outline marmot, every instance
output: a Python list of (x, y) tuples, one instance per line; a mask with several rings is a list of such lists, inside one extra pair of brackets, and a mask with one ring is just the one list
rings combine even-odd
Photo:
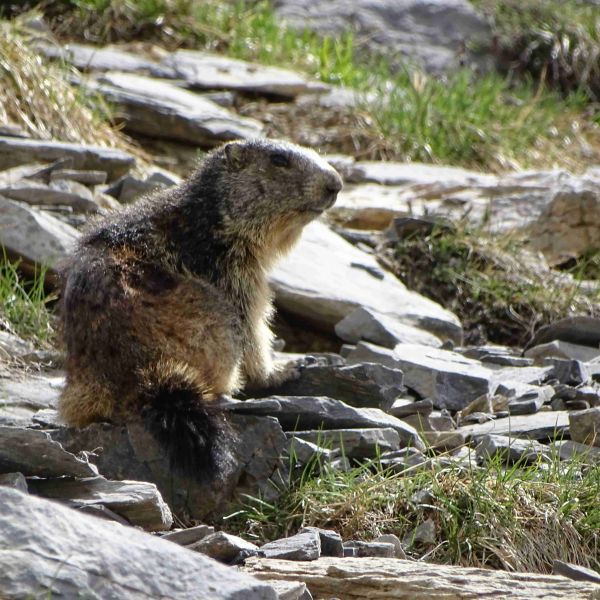
[(271, 355), (272, 334), (269, 325), (273, 305), (266, 276), (274, 261), (296, 243), (304, 226), (334, 204), (343, 182), (335, 170), (313, 151), (289, 143), (255, 140), (228, 143), (209, 154), (189, 179), (177, 187), (157, 193), (105, 218), (84, 235), (63, 271), (62, 312), (63, 335), (66, 348), (66, 383), (58, 410), (67, 424), (81, 427), (95, 421), (122, 423), (140, 417), (171, 457), (172, 463), (188, 472), (214, 468), (215, 438), (219, 438), (221, 420), (211, 412), (210, 401), (234, 393), (246, 385), (266, 386), (294, 376), (296, 366), (274, 364)]

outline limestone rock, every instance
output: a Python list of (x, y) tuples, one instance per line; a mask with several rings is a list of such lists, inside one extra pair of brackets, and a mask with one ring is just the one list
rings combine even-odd
[(343, 547), (345, 556), (360, 557), (371, 557), (394, 558), (396, 550), (393, 543), (385, 542), (368, 542), (351, 540), (344, 543)]
[(593, 446), (600, 447), (600, 407), (596, 407), (585, 410), (569, 413), (569, 429), (572, 441)]
[(110, 481), (101, 476), (83, 479), (60, 478), (50, 479), (30, 479), (29, 484), (31, 493), (55, 500), (74, 508), (80, 508), (86, 506), (103, 505), (132, 524), (143, 528), (149, 531), (169, 530), (173, 523), (173, 519), (169, 508), (162, 498), (155, 485), (151, 483), (134, 481)]
[(319, 535), (321, 547), (321, 556), (332, 556), (343, 557), (343, 544), (341, 536), (336, 531), (314, 527), (303, 527), (299, 533), (303, 533), (313, 531)]
[(241, 138), (259, 137), (263, 127), (258, 121), (238, 116), (204, 97), (179, 87), (172, 83), (139, 75), (116, 73), (106, 73), (91, 87), (103, 95), (106, 99), (120, 107), (119, 115), (123, 118), (126, 129), (136, 133), (158, 138), (179, 141), (204, 146), (213, 146), (223, 141)]
[(335, 332), (342, 340), (352, 343), (356, 343), (362, 340), (393, 349), (398, 343), (411, 343), (435, 347), (441, 346), (441, 340), (436, 336), (421, 329), (404, 324), (398, 321), (365, 308), (359, 307), (335, 325)]
[(559, 457), (563, 460), (570, 460), (576, 458), (587, 464), (590, 464), (600, 462), (600, 448), (577, 442), (570, 440), (557, 440), (553, 442), (552, 446), (557, 449)]
[(215, 532), (214, 527), (202, 524), (197, 526), (181, 529), (177, 529), (167, 532), (161, 536), (161, 538), (178, 544), (183, 546), (187, 546), (199, 541), (205, 537)]
[(184, 50), (178, 50), (163, 59), (162, 66), (172, 69), (176, 76), (184, 80), (187, 86), (193, 89), (222, 89), (280, 96), (292, 98), (302, 93), (327, 89), (323, 85), (316, 82), (310, 82), (298, 73), (275, 67), (265, 66), (198, 51)]
[(373, 275), (373, 268), (380, 274), (382, 270), (373, 256), (361, 251), (319, 222), (313, 222), (306, 227), (298, 245), (291, 253), (273, 272), (270, 279), (276, 294), (276, 304), (288, 312), (322, 328), (332, 330), (337, 323), (358, 307), (363, 307), (388, 316), (399, 322), (421, 328), (443, 339), (461, 340), (462, 330), (457, 317), (439, 305), (407, 289), (399, 280), (385, 272), (382, 279)]
[(391, 598), (400, 599), (438, 600), (442, 593), (444, 600), (478, 600), (482, 598), (509, 598), (519, 600), (556, 600), (566, 598), (581, 600), (596, 600), (600, 594), (600, 587), (593, 583), (578, 582), (559, 576), (468, 568), (437, 564), (433, 565), (426, 562), (376, 558), (359, 558), (341, 560), (337, 558), (322, 557), (317, 561), (302, 563), (261, 558), (251, 558), (243, 569), (260, 578), (304, 581), (313, 595), (318, 598), (343, 598), (347, 600), (387, 600)]
[(0, 136), (0, 170), (33, 162), (50, 162), (69, 157), (71, 161), (71, 168), (81, 170), (96, 170), (106, 172), (108, 181), (112, 181), (123, 175), (135, 166), (135, 157), (123, 151), (95, 146), (63, 142), (36, 140)]
[(98, 205), (94, 202), (92, 194), (88, 188), (76, 181), (64, 180), (55, 180), (48, 184), (27, 180), (23, 180), (0, 187), (0, 196), (29, 204), (53, 206), (62, 205), (71, 207), (75, 212), (88, 212), (93, 213), (98, 211)]
[(187, 548), (201, 553), (221, 562), (228, 563), (234, 562), (241, 554), (244, 558), (258, 554), (258, 550), (257, 546), (239, 537), (221, 531), (209, 535), (194, 543)]
[(351, 458), (373, 458), (380, 453), (400, 449), (400, 439), (398, 433), (392, 428), (380, 428), (356, 429), (319, 430), (307, 431), (294, 431), (293, 436), (330, 448), (341, 449), (344, 456)]
[(183, 600), (202, 598), (218, 600), (276, 600), (277, 595), (269, 586), (246, 575), (227, 568), (208, 558), (134, 529), (86, 515), (53, 502), (25, 495), (14, 490), (0, 487), (0, 532), (0, 588), (5, 599), (54, 597), (123, 598), (138, 600), (150, 598), (175, 598)]
[(600, 584), (600, 574), (592, 569), (586, 568), (579, 565), (564, 562), (560, 560), (554, 560), (553, 563), (552, 573), (555, 575), (559, 575), (578, 581), (587, 581)]
[(312, 561), (318, 559), (321, 553), (321, 548), (320, 537), (317, 531), (312, 530), (306, 530), (293, 536), (276, 540), (263, 545), (259, 550), (259, 555), (267, 558), (276, 559), (281, 559), (295, 561)]
[(525, 352), (525, 356), (533, 359), (536, 364), (544, 364), (544, 359), (549, 358), (561, 358), (571, 360), (578, 360), (584, 362), (590, 361), (600, 357), (600, 348), (593, 348), (589, 346), (571, 343), (559, 340), (555, 340), (550, 342), (536, 345), (528, 348)]
[(347, 31), (353, 31), (357, 40), (363, 40), (370, 52), (392, 56), (397, 64), (416, 63), (419, 67), (438, 74), (457, 67), (463, 63), (483, 65), (485, 61), (481, 55), (464, 48), (490, 49), (491, 45), (491, 33), (489, 25), (466, 0), (449, 0), (442, 3), (425, 0), (381, 0), (375, 3), (364, 0), (350, 2), (346, 0), (313, 0), (309, 2), (296, 0), (278, 0), (275, 4), (278, 15), (292, 26), (301, 30), (313, 29), (324, 35), (338, 35)]
[(54, 266), (56, 262), (64, 258), (70, 253), (79, 235), (75, 229), (46, 213), (18, 202), (0, 196), (0, 244), (11, 254), (22, 258), (29, 263)]
[(494, 435), (486, 435), (480, 441), (476, 450), (477, 457), (486, 462), (498, 456), (509, 465), (519, 461), (526, 464), (534, 463), (541, 459), (546, 461), (550, 455), (549, 447), (539, 443), (534, 440), (522, 440), (506, 436)]
[(98, 475), (98, 470), (94, 465), (65, 450), (61, 444), (53, 440), (47, 432), (24, 428), (0, 426), (0, 472), (18, 471), (27, 476), (52, 477), (72, 476), (77, 477), (93, 477)]

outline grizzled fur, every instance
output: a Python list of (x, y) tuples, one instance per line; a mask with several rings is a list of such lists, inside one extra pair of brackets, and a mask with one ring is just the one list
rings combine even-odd
[(233, 393), (244, 385), (270, 385), (294, 376), (296, 365), (275, 365), (271, 358), (271, 334), (268, 324), (273, 305), (265, 276), (275, 260), (294, 244), (305, 225), (333, 204), (342, 184), (338, 174), (314, 152), (284, 142), (258, 141), (228, 143), (208, 156), (189, 180), (179, 186), (147, 198), (97, 224), (81, 240), (63, 274), (62, 315), (67, 357), (67, 384), (59, 404), (64, 421), (76, 427), (103, 420), (120, 423), (142, 415), (149, 429), (170, 453), (176, 463), (190, 469), (210, 467), (223, 422), (208, 409), (212, 399)]

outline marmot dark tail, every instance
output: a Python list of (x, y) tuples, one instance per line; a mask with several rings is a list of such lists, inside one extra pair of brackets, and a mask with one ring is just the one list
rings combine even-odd
[(142, 413), (144, 423), (156, 440), (163, 446), (173, 468), (183, 474), (202, 480), (212, 477), (217, 472), (219, 450), (225, 430), (225, 423), (222, 413), (210, 408), (210, 395), (197, 380), (194, 371), (184, 365), (176, 365), (169, 363), (161, 363), (143, 373), (143, 394), (145, 403)]

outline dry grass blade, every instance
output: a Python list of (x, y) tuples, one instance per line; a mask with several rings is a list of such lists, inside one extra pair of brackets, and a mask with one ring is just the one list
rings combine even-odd
[(67, 78), (69, 73), (59, 65), (48, 64), (28, 44), (27, 35), (16, 22), (0, 22), (0, 122), (17, 124), (33, 137), (47, 140), (51, 139), (132, 150), (132, 143), (104, 120), (108, 114), (108, 107), (98, 98), (85, 98), (80, 90), (71, 86)]

